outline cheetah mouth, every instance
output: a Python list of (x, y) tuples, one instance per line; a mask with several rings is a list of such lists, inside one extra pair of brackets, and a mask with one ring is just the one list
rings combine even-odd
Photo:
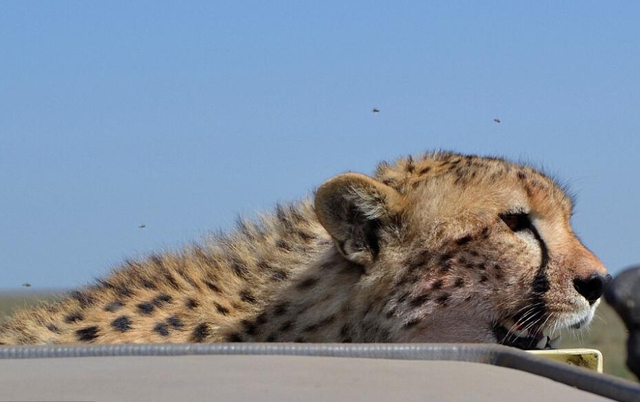
[(518, 324), (513, 320), (504, 320), (493, 324), (493, 332), (496, 338), (497, 343), (518, 348), (524, 350), (541, 350), (556, 349), (561, 340), (561, 336), (551, 337), (547, 328), (528, 328)]

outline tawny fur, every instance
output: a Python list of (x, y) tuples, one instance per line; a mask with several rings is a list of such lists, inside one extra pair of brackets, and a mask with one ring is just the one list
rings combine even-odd
[[(60, 302), (18, 312), (0, 328), (0, 344), (39, 344), (256, 341), (283, 342), (497, 342), (491, 325), (541, 303), (545, 309), (532, 325), (559, 328), (591, 320), (594, 308), (574, 289), (573, 280), (606, 271), (596, 257), (582, 245), (570, 229), (571, 201), (555, 182), (534, 169), (500, 159), (437, 152), (380, 164), (372, 178), (354, 174), (338, 176), (320, 187), (315, 200), (280, 207), (257, 222), (241, 221), (234, 233), (209, 239), (178, 252), (154, 255), (140, 261), (129, 261), (94, 285), (68, 294)], [(510, 211), (528, 212), (548, 252), (548, 262), (541, 270), (542, 246), (531, 234), (511, 232), (499, 216)], [(543, 292), (539, 285), (542, 274), (547, 282)]]

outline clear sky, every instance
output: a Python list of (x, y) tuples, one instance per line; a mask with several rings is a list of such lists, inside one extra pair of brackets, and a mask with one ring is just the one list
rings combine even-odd
[(371, 173), (378, 161), (436, 148), (509, 157), (542, 166), (569, 185), (579, 197), (573, 225), (582, 239), (613, 272), (640, 261), (640, 181), (638, 174), (640, 136), (640, 2), (583, 1), (289, 1), (126, 1), (5, 1), (0, 6), (0, 288), (16, 288), (27, 281), (37, 288), (79, 286), (101, 275), (125, 259), (199, 240), (207, 231), (231, 228), (237, 216), (270, 209), (276, 202), (303, 198), (326, 178), (345, 170)]

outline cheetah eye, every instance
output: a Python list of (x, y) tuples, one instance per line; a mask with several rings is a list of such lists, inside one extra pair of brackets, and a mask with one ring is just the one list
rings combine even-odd
[(501, 214), (500, 217), (507, 226), (514, 232), (526, 230), (531, 228), (531, 222), (528, 214), (524, 213), (510, 213), (506, 214)]

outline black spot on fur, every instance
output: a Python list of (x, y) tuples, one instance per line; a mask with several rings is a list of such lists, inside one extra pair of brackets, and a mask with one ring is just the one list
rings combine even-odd
[(454, 284), (454, 287), (459, 288), (463, 287), (465, 283), (463, 278), (457, 278)]
[(232, 266), (232, 269), (235, 275), (239, 277), (244, 278), (248, 275), (249, 271), (245, 264), (242, 263), (238, 261), (235, 261)]
[(171, 316), (173, 317), (167, 317), (167, 324), (176, 329), (182, 328), (184, 325), (181, 320), (176, 317)]
[(154, 306), (159, 307), (166, 303), (170, 303), (172, 301), (172, 297), (170, 295), (166, 294), (161, 294), (157, 296), (150, 302), (154, 305)]
[(428, 166), (423, 168), (419, 171), (419, 175), (422, 175), (427, 173), (432, 169), (430, 168), (432, 167)]
[(409, 156), (406, 163), (405, 168), (408, 173), (413, 173), (415, 170), (415, 165), (412, 157), (410, 156)]
[(480, 283), (484, 283), (488, 281), (488, 279), (487, 275), (485, 275), (483, 274), (480, 278)]
[(518, 171), (517, 175), (518, 179), (523, 180), (527, 179), (526, 178), (526, 174), (524, 172), (520, 171)]
[(97, 279), (97, 287), (105, 289), (110, 289), (116, 292), (119, 296), (124, 297), (131, 297), (134, 293), (123, 284), (113, 284), (110, 280), (102, 279)]
[(116, 293), (120, 296), (123, 297), (132, 297), (134, 294), (134, 292), (125, 286), (124, 285), (120, 285), (115, 288)]
[(236, 333), (232, 333), (226, 338), (227, 342), (242, 342), (243, 340), (240, 334)]
[(283, 281), (287, 279), (288, 277), (287, 273), (285, 271), (279, 270), (274, 270), (271, 276), (273, 280), (278, 281)]
[(296, 343), (304, 343), (307, 341), (302, 337), (298, 337), (293, 341)]
[(250, 321), (245, 319), (246, 320), (242, 320), (241, 324), (243, 325), (244, 331), (247, 335), (252, 336), (256, 334), (257, 327), (254, 323)]
[(275, 342), (276, 340), (276, 336), (273, 334), (269, 334), (271, 335), (268, 335), (265, 341), (268, 342)]
[(217, 311), (221, 314), (225, 316), (229, 313), (229, 309), (217, 303), (214, 303), (215, 306)]
[(346, 324), (344, 324), (341, 328), (340, 332), (340, 336), (343, 338), (346, 338), (349, 334), (349, 326)]
[(280, 331), (285, 332), (290, 331), (293, 326), (293, 321), (290, 320), (285, 322), (279, 327)]
[(404, 327), (405, 329), (409, 329), (414, 327), (422, 320), (418, 319), (412, 319), (404, 324)]
[(308, 277), (297, 284), (296, 287), (299, 290), (305, 290), (310, 288), (315, 285), (318, 281), (318, 278), (312, 277)]
[(118, 310), (124, 306), (125, 304), (119, 301), (115, 301), (108, 304), (104, 307), (104, 311), (110, 312), (114, 312)]
[(156, 284), (147, 279), (143, 279), (141, 282), (142, 286), (147, 289), (154, 290), (158, 289), (157, 288)]
[(447, 294), (441, 294), (436, 300), (437, 303), (442, 306), (446, 305), (447, 302), (449, 298), (449, 295)]
[(154, 326), (153, 331), (159, 334), (160, 335), (165, 337), (169, 335), (168, 325), (165, 323), (159, 323)]
[(437, 279), (432, 285), (431, 289), (436, 290), (441, 289), (443, 285), (443, 280), (441, 279)]
[(243, 290), (245, 291), (240, 292), (240, 296), (241, 300), (247, 303), (253, 304), (257, 303), (257, 299), (247, 290)]
[(264, 312), (263, 312), (257, 316), (256, 319), (256, 325), (264, 325), (267, 321), (267, 314)]
[(198, 343), (203, 342), (211, 335), (211, 331), (207, 323), (201, 323), (195, 327), (191, 334), (189, 338), (190, 342)]
[(60, 334), (60, 330), (56, 325), (52, 324), (47, 324), (46, 327), (49, 331), (54, 332), (52, 333)]
[(284, 302), (276, 305), (273, 312), (275, 316), (281, 316), (285, 314), (286, 313), (290, 303)]
[(151, 315), (156, 307), (151, 303), (147, 302), (141, 302), (143, 303), (138, 303), (136, 306), (138, 310), (141, 314), (147, 315)]
[(115, 330), (121, 332), (125, 332), (131, 329), (131, 326), (132, 322), (129, 317), (125, 316), (120, 316), (112, 321), (111, 323), (111, 327)]
[(461, 246), (467, 244), (473, 239), (471, 235), (466, 235), (468, 236), (465, 236), (456, 240), (457, 245)]
[(442, 272), (446, 272), (450, 271), (452, 267), (452, 262), (450, 261), (448, 261), (444, 263), (440, 266)]
[(75, 313), (68, 314), (68, 315), (64, 317), (64, 322), (67, 323), (75, 323), (84, 320), (84, 316), (81, 313), (77, 312), (73, 312)]
[(219, 293), (220, 291), (219, 287), (215, 284), (209, 281), (205, 281), (205, 284), (208, 288), (214, 292)]
[(188, 298), (185, 303), (186, 307), (190, 309), (194, 309), (198, 307), (199, 305), (198, 301), (192, 298)]
[(423, 294), (411, 300), (410, 305), (413, 307), (417, 307), (422, 305), (426, 303), (429, 299), (429, 295), (427, 294)]
[(171, 272), (167, 271), (163, 275), (165, 280), (173, 289), (178, 290), (180, 290), (180, 287), (178, 283), (174, 277), (173, 276)]
[(402, 303), (408, 298), (409, 294), (410, 293), (406, 292), (400, 296), (398, 300), (398, 303)]
[(95, 302), (94, 298), (90, 295), (84, 292), (78, 291), (73, 291), (70, 293), (70, 297), (78, 301), (80, 305), (81, 308), (85, 308), (91, 305)]
[(305, 242), (307, 243), (316, 238), (312, 235), (302, 230), (299, 229), (295, 232), (297, 236)]
[(75, 331), (76, 337), (77, 340), (83, 342), (90, 342), (94, 340), (98, 337), (99, 329), (97, 326), (91, 326), (89, 327), (83, 328)]
[(292, 249), (291, 245), (286, 241), (282, 239), (278, 239), (276, 242), (276, 246), (281, 249), (288, 251), (291, 251)]
[(303, 328), (303, 332), (311, 332), (317, 330), (319, 326), (317, 325), (319, 324), (311, 324)]

